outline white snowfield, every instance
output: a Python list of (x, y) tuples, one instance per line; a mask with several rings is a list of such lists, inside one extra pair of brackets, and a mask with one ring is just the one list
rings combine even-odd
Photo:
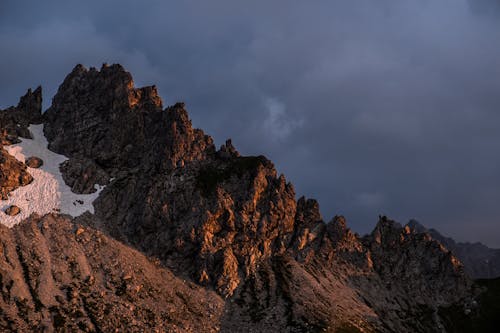
[[(24, 162), (28, 157), (35, 156), (43, 159), (43, 166), (37, 169), (27, 167), (29, 172), (33, 178), (33, 182), (26, 186), (22, 186), (11, 192), (8, 200), (0, 200), (0, 222), (6, 226), (11, 227), (28, 217), (33, 213), (37, 213), (43, 215), (52, 212), (58, 212), (62, 214), (68, 214), (74, 217), (78, 216), (87, 211), (94, 213), (93, 201), (97, 198), (104, 187), (96, 185), (97, 191), (91, 194), (76, 194), (72, 192), (70, 187), (65, 184), (58, 166), (69, 158), (60, 155), (48, 150), (48, 143), (43, 133), (43, 125), (31, 125), (29, 129), (33, 136), (33, 140), (23, 138), (21, 143), (3, 147), (19, 161)], [(21, 213), (15, 216), (9, 216), (3, 212), (11, 205), (15, 205), (21, 208)]]

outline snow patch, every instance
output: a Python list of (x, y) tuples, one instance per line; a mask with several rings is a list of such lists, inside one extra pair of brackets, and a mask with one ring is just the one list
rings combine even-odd
[(72, 192), (70, 187), (65, 184), (58, 166), (69, 158), (60, 155), (48, 150), (48, 143), (43, 133), (43, 125), (31, 125), (29, 129), (33, 136), (33, 140), (23, 138), (21, 143), (3, 147), (19, 161), (24, 162), (28, 157), (35, 156), (43, 159), (43, 165), (37, 169), (28, 167), (28, 172), (33, 176), (33, 182), (28, 185), (20, 187), (10, 193), (8, 200), (0, 200), (0, 209), (2, 212), (10, 206), (15, 205), (21, 208), (21, 213), (15, 216), (9, 216), (0, 212), (0, 223), (10, 227), (14, 226), (34, 213), (42, 215), (52, 212), (57, 212), (75, 217), (80, 215), (87, 211), (94, 213), (93, 201), (98, 197), (104, 186), (96, 185), (97, 192), (90, 194), (76, 194)]

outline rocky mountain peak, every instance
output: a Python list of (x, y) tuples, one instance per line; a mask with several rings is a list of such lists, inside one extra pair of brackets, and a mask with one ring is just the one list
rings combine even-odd
[(165, 137), (165, 141), (158, 143), (164, 147), (160, 147), (164, 152), (166, 157), (164, 160), (168, 169), (172, 169), (177, 167), (181, 167), (190, 162), (199, 160), (203, 160), (215, 153), (215, 147), (213, 143), (213, 139), (209, 136), (205, 135), (201, 130), (193, 128), (184, 103), (179, 102), (174, 105), (165, 109), (165, 114), (163, 122), (159, 126), (157, 130), (159, 135)]
[(384, 243), (385, 244), (391, 244), (399, 239), (403, 228), (400, 224), (394, 221), (389, 219), (385, 216), (379, 216), (379, 219), (374, 229), (371, 234), (371, 236), (375, 243), (380, 244)]
[(478, 279), (481, 278), (495, 278), (500, 277), (500, 249), (496, 249), (490, 248), (481, 243), (468, 243), (458, 242), (451, 238), (443, 236), (440, 232), (432, 228), (428, 229), (417, 221), (413, 219), (408, 222), (407, 226), (415, 233), (424, 234), (439, 242), (450, 251), (464, 264), (465, 270), (470, 277)]
[[(351, 274), (375, 274), (385, 281), (397, 279), (398, 273), (408, 283), (422, 273), (442, 276), (443, 287), (446, 281), (455, 287), (463, 283), (463, 291), (468, 288), (465, 278), (438, 245), (432, 250), (426, 250), (426, 240), (408, 236), (401, 225), (382, 216), (369, 240), (362, 240), (347, 228), (345, 218), (337, 215), (330, 223), (324, 224), (317, 200), (303, 198), (296, 200), (293, 186), (282, 176), (278, 176), (273, 164), (263, 156), (241, 156), (229, 140), (216, 151), (211, 138), (192, 126), (184, 103), (178, 103), (163, 110), (142, 102), (130, 103), (126, 92), (132, 79), (121, 67), (110, 66), (98, 71), (75, 69), (76, 73), (63, 83), (46, 118), (46, 131), (51, 145), (69, 152), (79, 166), (82, 158), (116, 179), (108, 184), (95, 203), (97, 224), (103, 226), (112, 237), (125, 240), (147, 254), (155, 256), (176, 273), (215, 290), (222, 296), (247, 302), (248, 290), (268, 285), (268, 292), (272, 292), (272, 285), (293, 283), (286, 266), (295, 261), (298, 276), (305, 274), (303, 270), (323, 270), (330, 265), (339, 265), (340, 282), (327, 270), (324, 274), (339, 283), (346, 284)], [(427, 296), (421, 300), (426, 304), (435, 301), (433, 286), (422, 284)], [(397, 264), (397, 259), (407, 255), (407, 261), (413, 263), (414, 271)], [(437, 257), (435, 265), (424, 267), (421, 257)], [(63, 133), (53, 130), (71, 122), (73, 130), (63, 129)], [(94, 149), (90, 142), (109, 146)], [(400, 292), (407, 295), (410, 291), (401, 284)], [(383, 269), (387, 262), (391, 262), (391, 271)], [(411, 252), (418, 247), (418, 257)], [(113, 156), (102, 156), (103, 151)], [(452, 280), (450, 271), (457, 275)], [(449, 302), (456, 299), (447, 295)], [(140, 163), (132, 163), (136, 157)], [(449, 267), (442, 272), (440, 267)]]
[(308, 199), (303, 196), (298, 199), (297, 204), (297, 208), (296, 219), (297, 223), (298, 223), (310, 226), (314, 225), (319, 222), (323, 220), (320, 213), (319, 207), (319, 203), (314, 199)]
[[(113, 98), (117, 107), (128, 102), (132, 108), (132, 101), (138, 102), (137, 97), (141, 94), (140, 89), (135, 88), (132, 75), (128, 72), (119, 64), (108, 65), (104, 63), (99, 71), (94, 66), (89, 69), (78, 63), (65, 79), (52, 103), (56, 104), (63, 93), (70, 94), (77, 96), (89, 91), (89, 88), (99, 87), (101, 97)], [(153, 96), (155, 99), (159, 96)]]
[(4, 110), (0, 110), (0, 138), (3, 145), (6, 145), (20, 142), (16, 137), (28, 138), (32, 137), (27, 127), (31, 124), (39, 124), (42, 120), (42, 115), (41, 111), (42, 107), (42, 88), (38, 87), (33, 92), (30, 88), (25, 95), (21, 97), (17, 106), (16, 107), (12, 106)]
[(26, 125), (31, 124), (38, 124), (42, 122), (42, 87), (40, 86), (33, 91), (30, 88), (25, 95), (21, 97), (19, 102), (16, 108), (20, 114), (24, 115), (25, 121)]
[(240, 155), (239, 153), (233, 145), (231, 139), (227, 139), (229, 140), (226, 140), (225, 144), (222, 145), (217, 153), (220, 158), (225, 159), (230, 159), (234, 157), (239, 157)]
[(327, 225), (327, 230), (330, 237), (334, 243), (337, 243), (342, 240), (348, 232), (347, 224), (345, 218), (342, 216), (335, 216)]
[[(109, 286), (101, 279), (95, 288), (82, 284), (90, 293), (104, 290), (105, 305), (115, 300), (121, 306), (129, 300), (140, 303), (141, 323), (137, 330), (148, 330), (143, 321), (148, 310), (157, 326), (161, 315), (168, 324), (177, 317), (150, 310), (150, 304), (142, 303), (132, 289), (152, 279), (143, 275), (139, 263), (153, 272), (172, 275), (176, 290), (175, 303), (183, 298), (191, 319), (190, 309), (200, 312), (201, 319), (214, 315), (226, 332), (240, 331), (339, 332), (351, 331), (378, 332), (441, 331), (435, 329), (442, 327), (439, 307), (460, 304), (472, 296), (471, 285), (458, 259), (440, 243), (427, 234), (420, 234), (382, 215), (371, 235), (362, 238), (350, 230), (344, 217), (338, 215), (325, 224), (317, 200), (302, 197), (296, 200), (294, 187), (283, 176), (278, 174), (272, 162), (263, 156), (242, 156), (228, 139), (217, 151), (211, 137), (193, 127), (184, 102), (164, 108), (155, 87), (135, 88), (130, 74), (119, 65), (105, 65), (99, 70), (78, 65), (64, 80), (43, 119), (45, 135), (51, 149), (69, 157), (60, 167), (64, 181), (76, 193), (91, 193), (96, 184), (105, 185), (93, 203), (96, 213), (80, 215), (71, 221), (57, 216), (31, 219), (32, 224), (11, 233), (0, 228), (9, 243), (32, 244), (12, 238), (30, 228), (43, 243), (46, 234), (71, 248), (56, 249), (71, 257), (73, 247), (87, 246), (74, 261), (97, 256), (91, 249), (104, 250), (115, 255), (119, 268), (125, 259), (109, 248), (110, 244), (127, 253), (138, 251), (157, 262), (161, 269), (154, 269), (139, 256), (133, 258), (137, 272), (119, 274), (115, 266), (109, 270), (85, 264), (87, 270), (111, 275), (116, 284)], [(203, 311), (184, 298), (190, 294), (186, 285), (179, 286), (180, 280), (193, 282), (189, 289), (197, 295), (211, 295), (215, 300), (217, 311)], [(28, 127), (17, 126), (16, 118), (2, 110), (0, 120), (13, 141)], [(51, 301), (52, 310), (44, 308), (44, 302), (33, 312), (50, 319), (55, 313), (64, 318), (73, 316), (68, 311), (56, 310), (68, 304), (62, 297), (58, 304)], [(37, 90), (27, 94), (18, 108), (28, 115), (35, 114), (41, 99)], [(1, 170), (26, 168), (25, 164), (7, 154)], [(62, 227), (61, 235), (51, 235), (39, 222), (49, 220)], [(80, 302), (98, 302), (92, 293), (81, 298), (70, 296)], [(95, 318), (88, 327), (108, 327)], [(64, 289), (67, 282), (57, 280), (55, 290)], [(52, 256), (40, 245), (40, 251), (47, 259)], [(22, 257), (26, 265), (37, 259)], [(163, 297), (155, 297), (170, 311)], [(35, 305), (38, 290), (31, 288)], [(38, 281), (34, 273), (25, 279)], [(71, 279), (82, 286), (81, 277)], [(82, 306), (83, 312), (93, 314), (91, 310)], [(96, 265), (109, 260), (93, 260)], [(130, 284), (136, 274), (137, 285)], [(8, 183), (2, 183), (2, 189), (8, 189)], [(28, 124), (37, 118), (30, 115)]]
[(407, 225), (412, 231), (420, 233), (427, 232), (427, 228), (420, 223), (416, 220), (415, 219), (411, 219), (407, 224)]
[(212, 139), (199, 130), (193, 129), (183, 104), (179, 103), (164, 110), (156, 87), (135, 88), (130, 74), (120, 65), (103, 65), (100, 71), (94, 68), (87, 69), (79, 64), (66, 78), (55, 96), (52, 105), (44, 115), (45, 121), (44, 131), (52, 150), (72, 158), (65, 167), (69, 170), (81, 170), (83, 165), (95, 171), (99, 176), (89, 175), (93, 179), (108, 179), (131, 168), (138, 168), (151, 171), (166, 168), (173, 168), (188, 161), (201, 158), (206, 154), (214, 151)]
[(405, 288), (411, 286), (411, 281), (418, 276), (425, 277), (419, 288), (420, 294), (415, 296), (421, 300), (434, 298), (435, 287), (443, 291), (442, 297), (457, 300), (465, 294), (471, 283), (465, 275), (463, 266), (455, 256), (439, 242), (433, 239), (429, 235), (411, 232), (408, 227), (404, 228), (398, 223), (382, 215), (373, 232), (365, 239), (365, 243), (369, 246), (375, 270), (387, 279), (398, 279), (408, 284)]

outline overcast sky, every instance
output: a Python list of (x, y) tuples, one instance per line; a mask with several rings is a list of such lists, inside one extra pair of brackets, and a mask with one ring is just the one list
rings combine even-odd
[(362, 234), (371, 231), (381, 213), (404, 223), (413, 218), (458, 240), (481, 241), (491, 246), (500, 247), (500, 0), (457, 0), (233, 1), (170, 1), (154, 0), (144, 1), (68, 0), (46, 1), (0, 0), (0, 108), (15, 104), (28, 87), (43, 86), (46, 108), (61, 81), (77, 63), (99, 67), (104, 63), (122, 63), (133, 75), (137, 86), (157, 84), (166, 106), (184, 100), (195, 126), (202, 128), (220, 144), (230, 137), (242, 154), (265, 154), (295, 186), (297, 194), (318, 199), (326, 221), (336, 214), (345, 215), (351, 228)]

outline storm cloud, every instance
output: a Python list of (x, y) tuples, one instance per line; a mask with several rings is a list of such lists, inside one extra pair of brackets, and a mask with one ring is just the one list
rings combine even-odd
[(265, 154), (295, 186), (297, 194), (318, 199), (326, 221), (336, 214), (345, 215), (351, 228), (362, 234), (373, 228), (379, 214), (385, 214), (403, 223), (412, 217), (459, 240), (481, 241), (491, 246), (500, 246), (500, 1), (432, 0), (278, 1), (138, 1), (7, 1), (0, 2), (0, 108), (14, 104), (27, 88), (43, 84), (46, 108), (64, 76), (78, 63), (98, 67), (103, 63), (121, 63), (132, 73), (137, 86), (157, 84), (165, 104), (185, 101), (195, 126), (202, 128), (220, 144), (229, 136), (242, 154)]

